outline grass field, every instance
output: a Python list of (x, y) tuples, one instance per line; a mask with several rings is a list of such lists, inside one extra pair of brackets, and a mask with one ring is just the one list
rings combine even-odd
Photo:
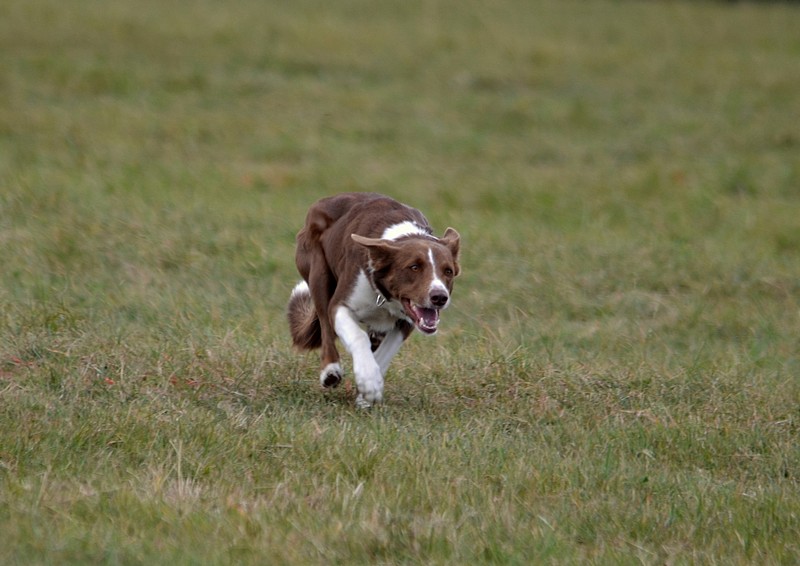
[[(797, 564), (800, 552), (800, 8), (789, 4), (548, 0), (338, 2), (11, 0), (0, 3), (0, 564)], [(422, 209), (440, 233), (450, 224), (463, 235), (463, 272), (437, 338), (412, 337), (389, 370), (384, 407), (356, 411), (352, 385), (325, 394), (317, 386), (317, 358), (292, 352), (284, 319), (285, 302), (295, 281), (294, 238), (308, 206), (320, 196), (351, 190), (381, 191)]]

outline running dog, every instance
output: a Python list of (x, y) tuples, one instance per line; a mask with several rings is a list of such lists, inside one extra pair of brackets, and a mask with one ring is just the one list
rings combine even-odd
[(357, 393), (356, 406), (366, 408), (383, 401), (384, 379), (390, 361), (415, 328), (428, 336), (437, 332), (441, 311), (450, 305), (454, 279), (460, 272), (459, 258), (460, 236), (454, 228), (448, 228), (440, 239), (436, 237), (422, 212), (384, 196), (372, 193), (345, 193), (319, 200), (308, 211), (304, 228), (297, 234), (296, 265), (303, 280), (294, 287), (288, 305), (288, 320), (294, 345), (303, 350), (321, 348), (320, 384), (326, 388), (337, 387), (342, 380), (343, 372), (335, 342), (338, 337), (352, 357)]

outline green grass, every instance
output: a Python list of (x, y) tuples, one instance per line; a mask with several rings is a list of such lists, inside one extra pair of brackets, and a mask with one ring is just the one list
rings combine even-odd
[[(604, 1), (390, 2), (159, 2), (12, 0), (0, 4), (0, 558), (2, 564), (364, 564), (570, 564), (794, 564), (800, 555), (800, 72), (800, 11), (792, 4)], [(352, 384), (327, 394), (317, 388), (317, 358), (292, 352), (283, 316), (287, 295), (296, 281), (292, 247), (308, 206), (319, 197), (348, 190), (382, 191), (422, 209), (440, 232), (450, 224), (463, 234), (463, 272), (437, 338), (412, 337), (389, 370), (385, 406), (366, 412), (355, 410)]]

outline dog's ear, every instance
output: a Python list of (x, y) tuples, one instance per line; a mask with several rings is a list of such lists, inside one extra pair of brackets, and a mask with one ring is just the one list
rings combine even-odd
[(382, 239), (365, 237), (357, 234), (351, 234), (352, 240), (358, 244), (367, 248), (372, 261), (376, 263), (376, 268), (390, 262), (395, 253), (399, 249), (397, 245), (390, 240), (386, 240)]
[(456, 277), (460, 272), (459, 256), (460, 248), (460, 236), (458, 232), (451, 227), (448, 227), (445, 232), (442, 238), (440, 239), (451, 252), (455, 265), (454, 270)]
[(357, 243), (369, 248), (376, 248), (390, 250), (396, 250), (397, 248), (396, 244), (390, 240), (366, 237), (356, 234), (351, 234), (351, 239)]

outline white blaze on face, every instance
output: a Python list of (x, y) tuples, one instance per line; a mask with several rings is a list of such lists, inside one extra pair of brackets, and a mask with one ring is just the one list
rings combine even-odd
[(449, 293), (446, 286), (438, 276), (436, 268), (436, 264), (433, 253), (432, 248), (429, 247), (428, 252), (428, 256), (431, 263), (432, 270), (433, 276), (429, 291), (429, 296), (432, 296), (435, 292), (442, 293), (449, 297)]

